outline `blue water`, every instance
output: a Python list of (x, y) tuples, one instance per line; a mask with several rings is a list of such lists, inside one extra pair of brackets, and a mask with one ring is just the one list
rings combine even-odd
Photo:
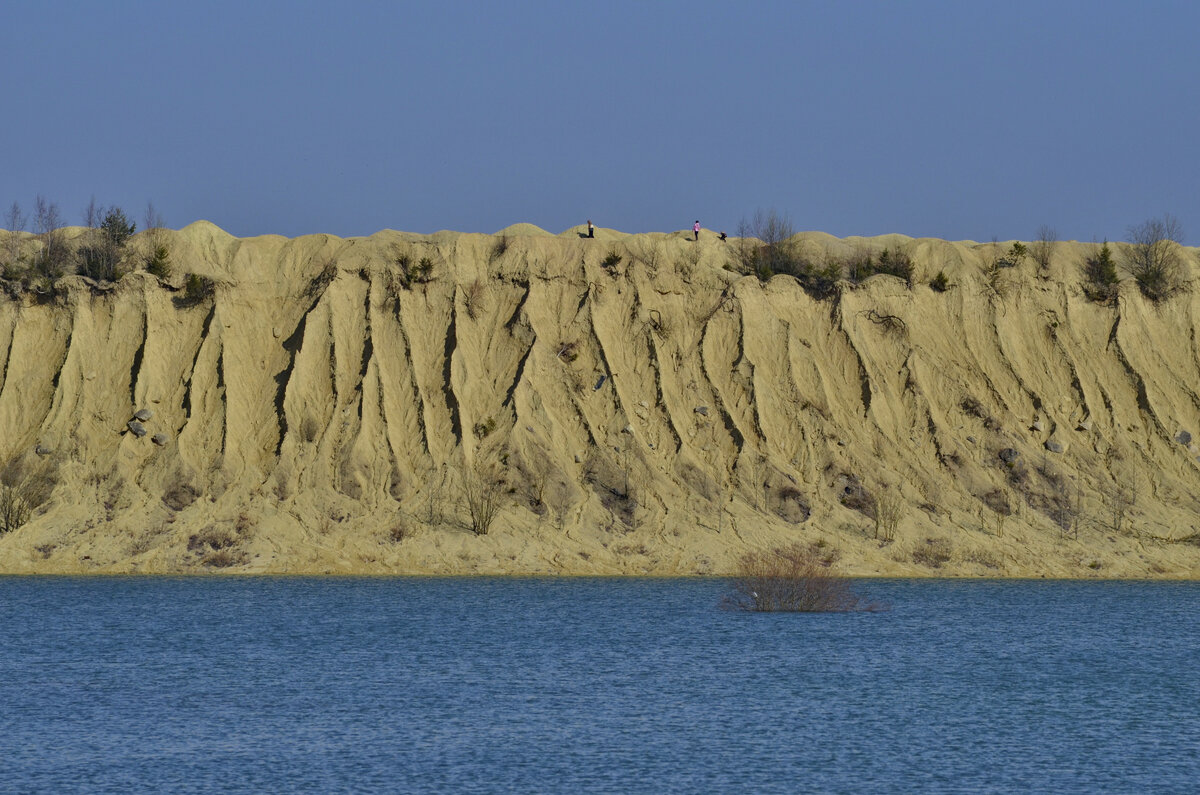
[(892, 603), (889, 612), (827, 615), (746, 615), (718, 609), (724, 585), (714, 580), (0, 578), (0, 792), (132, 791), (713, 792), (1048, 790), (1052, 791), (1192, 791), (1200, 774), (1200, 584), (885, 581), (867, 584), (869, 594)]

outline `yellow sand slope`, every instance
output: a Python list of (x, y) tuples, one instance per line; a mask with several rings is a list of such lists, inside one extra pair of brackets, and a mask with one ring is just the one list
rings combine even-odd
[[(1200, 385), (1196, 295), (1189, 290), (1154, 306), (1127, 279), (1115, 307), (1089, 302), (1081, 289), (1081, 263), (1096, 247), (1064, 242), (1047, 271), (1030, 262), (988, 274), (1002, 245), (887, 237), (841, 241), (815, 232), (797, 242), (817, 259), (865, 248), (901, 247), (918, 262), (917, 285), (878, 275), (825, 301), (813, 300), (787, 275), (763, 283), (732, 271), (737, 240), (690, 242), (688, 233), (632, 235), (599, 229), (595, 241), (518, 224), (500, 236), (382, 232), (369, 237), (235, 238), (203, 221), (165, 235), (175, 273), (173, 287), (136, 272), (108, 291), (68, 276), (57, 299), (0, 298), (0, 462), (17, 460), (8, 477), (51, 478), (54, 491), (26, 525), (0, 537), (0, 572), (724, 573), (744, 550), (794, 541), (822, 544), (853, 574), (1109, 577), (1200, 576), (1198, 532)], [(498, 514), (487, 535), (472, 534), (465, 487), (490, 466), (504, 475)], [(186, 272), (216, 279), (215, 295), (190, 306), (177, 305)], [(872, 519), (890, 507), (898, 512), (892, 535)], [(152, 413), (139, 437), (126, 424), (143, 408)], [(926, 284), (941, 269), (952, 285), (940, 294)], [(405, 277), (425, 259), (431, 268), (428, 282)]]

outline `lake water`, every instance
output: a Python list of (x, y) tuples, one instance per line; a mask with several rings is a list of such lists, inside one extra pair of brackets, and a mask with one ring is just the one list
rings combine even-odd
[(719, 609), (724, 583), (712, 580), (483, 579), (0, 578), (0, 792), (112, 791), (719, 792), (1032, 790), (1037, 791), (1192, 791), (1200, 774), (1200, 583), (1142, 583), (883, 581), (863, 584), (864, 591), (893, 605), (889, 612), (827, 615), (742, 614)]

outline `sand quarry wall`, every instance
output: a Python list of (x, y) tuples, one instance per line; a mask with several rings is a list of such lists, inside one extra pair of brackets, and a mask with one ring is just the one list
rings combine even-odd
[[(170, 285), (139, 271), (108, 288), (67, 276), (53, 299), (26, 294), (0, 298), (0, 462), (9, 461), (8, 478), (42, 478), (52, 491), (25, 525), (0, 537), (1, 572), (151, 572), (720, 574), (747, 550), (794, 542), (816, 545), (846, 571), (864, 575), (1194, 577), (1200, 574), (1198, 531), (1200, 384), (1196, 293), (1189, 289), (1155, 305), (1128, 278), (1111, 306), (1087, 300), (1080, 269), (1093, 244), (1060, 243), (1047, 270), (1030, 261), (1000, 270), (989, 267), (1007, 246), (897, 237), (840, 240), (812, 232), (796, 242), (815, 259), (898, 246), (917, 262), (915, 285), (880, 275), (816, 301), (789, 275), (763, 281), (735, 272), (738, 241), (689, 240), (689, 233), (630, 235), (600, 229), (594, 241), (520, 225), (500, 235), (378, 233), (369, 237), (234, 238), (204, 221), (165, 236), (174, 272)], [(497, 513), (486, 535), (472, 533), (469, 492), (489, 477), (499, 478)], [(213, 278), (216, 291), (193, 302), (181, 300), (187, 272)], [(140, 409), (152, 412), (140, 437), (127, 424)], [(944, 293), (927, 286), (939, 270), (950, 280)], [(429, 280), (408, 277), (424, 260)]]

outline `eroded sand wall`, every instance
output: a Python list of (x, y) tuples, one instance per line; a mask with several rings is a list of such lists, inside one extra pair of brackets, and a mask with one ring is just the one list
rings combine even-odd
[[(1190, 435), (1200, 432), (1200, 356), (1196, 341), (1197, 297), (1188, 289), (1156, 306), (1126, 280), (1114, 306), (1089, 302), (1081, 287), (1081, 264), (1093, 245), (1060, 243), (1048, 271), (1031, 262), (989, 273), (997, 246), (891, 237), (840, 241), (822, 234), (803, 234), (798, 243), (814, 259), (898, 245), (918, 263), (915, 286), (881, 275), (818, 302), (787, 275), (764, 282), (735, 273), (736, 241), (689, 241), (686, 235), (551, 235), (523, 224), (502, 236), (382, 232), (367, 238), (235, 239), (203, 221), (167, 235), (177, 288), (189, 271), (217, 280), (213, 297), (180, 307), (181, 291), (137, 272), (107, 290), (69, 276), (51, 301), (28, 295), (0, 299), (0, 460), (54, 468), (54, 491), (27, 525), (0, 538), (3, 571), (503, 572), (702, 573), (724, 572), (744, 549), (800, 540), (834, 550), (852, 573), (1089, 576), (1195, 576), (1200, 573), (1197, 521), (1200, 466)], [(504, 506), (487, 536), (470, 533), (462, 481), (490, 460), (506, 475)], [(880, 542), (870, 504), (903, 503), (894, 539)], [(125, 425), (140, 408), (154, 412), (140, 438)], [(426, 258), (433, 267), (427, 283), (404, 274)], [(943, 269), (951, 289), (936, 293), (927, 282)]]

